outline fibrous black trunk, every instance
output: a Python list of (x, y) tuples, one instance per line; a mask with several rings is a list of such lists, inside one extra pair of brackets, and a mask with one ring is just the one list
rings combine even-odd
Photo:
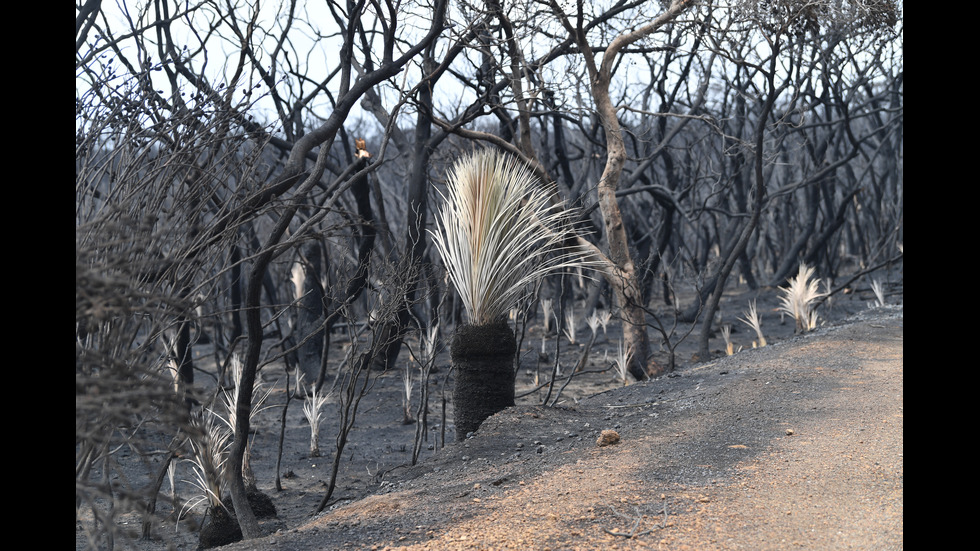
[(453, 395), (454, 419), (457, 441), (463, 441), (468, 434), (476, 431), (485, 419), (515, 403), (515, 380), (514, 359), (517, 349), (515, 334), (504, 319), (494, 323), (482, 325), (463, 325), (456, 329), (451, 346), (451, 355), (455, 379)]

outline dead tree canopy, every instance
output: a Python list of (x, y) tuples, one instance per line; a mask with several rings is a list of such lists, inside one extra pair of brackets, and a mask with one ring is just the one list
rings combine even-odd
[[(153, 483), (122, 493), (105, 483), (126, 438), (164, 438), (174, 456), (205, 440), (200, 417), (230, 380), (227, 369), (236, 358), (242, 367), (228, 454), (230, 505), (246, 539), (259, 534), (243, 481), (254, 385), (264, 369), (276, 369), (320, 388), (333, 383), (329, 366), (356, 364), (338, 357), (330, 338), (341, 330), (373, 344), (363, 351), (378, 370), (400, 366), (413, 334), (451, 334), (461, 309), (430, 240), (431, 209), (445, 200), (447, 171), (462, 155), (490, 147), (527, 164), (554, 202), (576, 207), (575, 234), (565, 245), (589, 252), (593, 270), (579, 278), (547, 278), (528, 292), (521, 308), (537, 308), (538, 298), (608, 310), (619, 327), (633, 379), (660, 375), (673, 366), (676, 340), (696, 333), (708, 357), (717, 305), (736, 284), (756, 289), (784, 285), (805, 262), (834, 287), (900, 257), (904, 238), (904, 22), (901, 2), (796, 0), (584, 2), (423, 0), (415, 2), (132, 2), (125, 5), (89, 0), (76, 3), (76, 508), (101, 519), (132, 506), (151, 519)], [(111, 518), (93, 528), (92, 539), (103, 544), (123, 535)]]

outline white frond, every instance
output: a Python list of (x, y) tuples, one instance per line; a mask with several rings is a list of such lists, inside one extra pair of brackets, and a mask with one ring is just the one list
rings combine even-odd
[(501, 318), (527, 294), (530, 286), (551, 272), (589, 266), (590, 262), (581, 251), (563, 248), (563, 244), (573, 233), (568, 218), (568, 211), (562, 204), (552, 203), (550, 194), (540, 185), (528, 167), (509, 156), (486, 150), (482, 150), (458, 160), (448, 176), (447, 192), (442, 207), (435, 216), (436, 230), (432, 232), (433, 242), (446, 267), (449, 279), (459, 294), (470, 323), (485, 324)]
[(624, 386), (629, 384), (630, 377), (628, 367), (632, 359), (633, 353), (631, 347), (625, 346), (622, 338), (619, 342), (616, 357), (614, 361), (617, 369), (617, 373)]
[(880, 281), (874, 278), (871, 283), (871, 288), (876, 298), (876, 303), (872, 306), (880, 307), (885, 305), (885, 296), (884, 289)]
[(780, 309), (793, 317), (796, 323), (797, 332), (805, 332), (816, 327), (816, 313), (811, 311), (811, 306), (814, 301), (826, 295), (819, 290), (820, 279), (811, 279), (815, 270), (805, 263), (801, 263), (797, 275), (790, 281), (788, 286), (779, 290), (783, 294), (780, 298)]
[(751, 327), (756, 332), (758, 346), (763, 347), (767, 345), (767, 342), (763, 334), (761, 327), (761, 319), (758, 314), (757, 310), (756, 301), (752, 300), (749, 304), (749, 310), (745, 314), (745, 318), (737, 318)]

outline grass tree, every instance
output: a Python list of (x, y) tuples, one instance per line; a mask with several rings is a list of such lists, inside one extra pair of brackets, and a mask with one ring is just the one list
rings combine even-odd
[(730, 356), (733, 355), (736, 351), (735, 345), (731, 339), (731, 324), (723, 324), (720, 329), (723, 339), (726, 345), (726, 355)]
[(576, 319), (573, 306), (570, 303), (568, 308), (565, 312), (565, 320), (563, 332), (571, 344), (576, 344)]
[(797, 275), (790, 281), (788, 286), (779, 289), (781, 293), (780, 302), (780, 309), (793, 317), (796, 325), (795, 333), (803, 333), (815, 329), (817, 324), (817, 315), (813, 306), (813, 302), (827, 294), (819, 291), (820, 279), (812, 279), (815, 269), (801, 262)]
[(227, 480), (232, 432), (228, 429), (227, 420), (212, 410), (206, 409), (197, 423), (198, 433), (190, 441), (193, 478), (190, 483), (197, 488), (200, 494), (188, 501), (178, 518), (183, 516), (184, 512), (202, 503), (207, 503), (206, 518), (202, 525), (200, 533), (200, 547), (205, 549), (238, 541), (242, 538), (242, 533), (227, 507), (224, 498)]
[(620, 339), (614, 360), (618, 377), (625, 387), (630, 381), (629, 366), (633, 353), (629, 345), (624, 343), (623, 339)]
[[(317, 391), (315, 384), (310, 389), (310, 393), (303, 405), (303, 413), (309, 424), (311, 432), (310, 445), (310, 457), (320, 457), (319, 438), (320, 425), (323, 419), (323, 407), (327, 402), (329, 397), (329, 393), (321, 391)], [(303, 376), (301, 372), (298, 377), (297, 386), (303, 385)]]
[(407, 362), (402, 365), (403, 399), (403, 424), (407, 425), (411, 424), (415, 421), (411, 412), (411, 399), (415, 382), (413, 378), (413, 366)]
[(516, 337), (507, 320), (507, 313), (526, 295), (533, 284), (549, 273), (591, 264), (579, 251), (562, 248), (572, 232), (566, 207), (552, 202), (550, 193), (541, 186), (529, 168), (512, 157), (488, 150), (481, 150), (459, 159), (448, 174), (446, 199), (437, 214), (433, 242), (447, 270), (449, 280), (459, 294), (468, 322), (457, 328), (451, 342), (451, 356), (455, 372), (454, 413), (457, 441), (476, 430), (487, 417), (514, 404)]
[(586, 320), (588, 326), (591, 332), (590, 337), (584, 344), (579, 360), (572, 372), (578, 372), (585, 368), (593, 346), (597, 338), (598, 330), (602, 323), (600, 318), (594, 311)]
[[(227, 418), (222, 417), (231, 432), (236, 425), (238, 412), (237, 405), (239, 394), (242, 390), (242, 364), (237, 354), (231, 357), (230, 367), (233, 384), (231, 391), (222, 390), (222, 394), (226, 411)], [(263, 385), (261, 381), (256, 381), (251, 392), (252, 400), (252, 406), (250, 410), (250, 419), (265, 409), (265, 403), (272, 391), (273, 387), (262, 389)], [(251, 440), (244, 450), (242, 468), (243, 480), (248, 491), (257, 491), (254, 476), (250, 465), (251, 445)]]
[(881, 307), (885, 305), (885, 292), (880, 280), (873, 279), (870, 285), (875, 297), (875, 301), (871, 305), (871, 307)]
[(207, 503), (210, 513), (223, 508), (223, 495), (226, 464), (231, 435), (224, 421), (220, 416), (209, 410), (205, 410), (202, 416), (196, 423), (200, 433), (189, 440), (191, 448), (190, 461), (192, 468), (193, 478), (190, 482), (199, 492), (198, 496), (189, 500), (180, 515), (201, 503)]
[(603, 331), (604, 337), (607, 336), (607, 327), (611, 319), (611, 312), (607, 310), (602, 310), (595, 313), (596, 318)]
[(761, 320), (757, 310), (756, 301), (754, 300), (749, 303), (749, 308), (744, 317), (738, 319), (753, 329), (758, 339), (753, 344), (754, 346), (763, 347), (767, 345), (767, 342), (761, 328)]

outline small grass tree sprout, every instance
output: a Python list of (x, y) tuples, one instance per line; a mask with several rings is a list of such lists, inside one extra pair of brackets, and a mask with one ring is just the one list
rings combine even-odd
[(885, 295), (883, 287), (880, 280), (874, 279), (871, 282), (871, 288), (876, 298), (875, 302), (870, 306), (874, 308), (885, 306)]
[[(319, 446), (319, 429), (322, 418), (322, 410), (330, 395), (317, 390), (316, 385), (312, 385), (310, 394), (303, 404), (303, 413), (309, 424), (311, 432), (310, 447), (310, 457), (321, 457)], [(297, 384), (302, 384), (302, 375), (300, 373)]]
[(550, 333), (552, 331), (552, 327), (553, 305), (553, 299), (545, 298), (541, 300), (541, 305), (543, 314), (544, 324), (544, 328), (546, 333)]
[(731, 356), (736, 352), (734, 344), (731, 340), (731, 324), (723, 324), (720, 329), (723, 339), (726, 345), (726, 355)]
[[(237, 403), (241, 385), (242, 365), (239, 358), (237, 354), (231, 357), (230, 367), (233, 383), (232, 391), (223, 390), (222, 394), (226, 411), (227, 418), (219, 417), (226, 423), (228, 428), (233, 432), (237, 422)], [(261, 381), (257, 380), (253, 388), (252, 403), (249, 416), (251, 420), (264, 409), (264, 404), (273, 390), (271, 386), (263, 390)], [(245, 448), (243, 459), (243, 477), (247, 487), (254, 488), (255, 483), (250, 464), (251, 441)]]
[(572, 344), (576, 344), (576, 319), (574, 309), (570, 303), (569, 306), (565, 313), (565, 324), (564, 322), (563, 332), (568, 340)]
[(200, 431), (197, 437), (189, 439), (192, 454), (190, 461), (194, 478), (188, 482), (201, 492), (198, 496), (187, 501), (182, 511), (178, 516), (202, 503), (206, 503), (211, 510), (223, 507), (222, 498), (224, 488), (225, 470), (232, 436), (223, 419), (211, 410), (205, 410), (195, 423)]
[(630, 381), (630, 374), (628, 368), (632, 355), (632, 351), (625, 345), (622, 339), (620, 339), (617, 350), (617, 354), (614, 360), (618, 375), (624, 386), (628, 385)]
[(744, 318), (737, 318), (741, 321), (753, 329), (758, 339), (753, 343), (754, 347), (756, 344), (760, 347), (766, 346), (767, 342), (761, 328), (761, 319), (758, 314), (757, 310), (756, 301), (752, 300), (749, 304), (749, 308)]
[(592, 338), (594, 339), (600, 326), (602, 325), (601, 321), (597, 312), (594, 311), (591, 315), (587, 317), (586, 322), (592, 333)]
[(811, 308), (814, 301), (826, 294), (819, 291), (820, 279), (813, 279), (814, 269), (805, 263), (801, 263), (797, 275), (790, 281), (788, 286), (780, 289), (781, 294), (780, 301), (780, 309), (793, 317), (796, 324), (795, 332), (802, 333), (816, 329), (818, 316), (815, 311)]

